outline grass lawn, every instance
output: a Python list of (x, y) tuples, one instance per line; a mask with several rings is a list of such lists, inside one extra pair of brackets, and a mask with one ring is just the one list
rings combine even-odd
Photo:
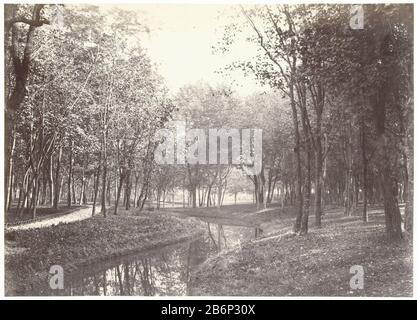
[[(370, 215), (370, 222), (364, 224), (359, 216), (345, 217), (339, 209), (325, 214), (322, 229), (310, 229), (308, 236), (296, 236), (291, 233), (293, 219), (285, 218), (276, 220), (265, 227), (268, 231), (263, 238), (247, 242), (241, 247), (225, 252), (206, 261), (193, 276), (191, 280), (191, 294), (196, 295), (279, 296), (412, 296), (412, 242), (409, 238), (396, 243), (389, 243), (385, 237), (383, 214), (380, 210), (374, 210)], [(352, 276), (349, 269), (354, 265), (361, 265), (364, 269), (364, 290), (352, 290), (349, 283)]]

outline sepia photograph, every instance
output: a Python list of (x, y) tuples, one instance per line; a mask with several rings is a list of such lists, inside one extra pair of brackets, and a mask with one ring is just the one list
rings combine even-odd
[[(18, 2), (2, 3), (3, 35), (3, 164), (1, 272), (3, 298), (68, 298), (165, 297), (247, 298), (350, 299), (413, 298), (414, 82), (414, 5), (410, 3), (383, 3), (237, 2), (204, 2), (118, 3), (102, 2), (46, 4)], [(195, 307), (176, 307), (166, 301), (159, 314), (195, 317), (199, 312), (208, 315), (255, 314), (255, 305), (214, 305), (202, 311)]]

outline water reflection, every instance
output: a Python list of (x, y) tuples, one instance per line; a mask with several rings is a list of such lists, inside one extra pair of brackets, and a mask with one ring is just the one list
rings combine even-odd
[(205, 237), (201, 237), (200, 239), (152, 252), (149, 252), (145, 255), (127, 258), (104, 270), (99, 272), (91, 270), (85, 270), (77, 275), (71, 277), (67, 283), (67, 289), (59, 294), (72, 295), (134, 295), (147, 296), (188, 295), (188, 284), (191, 272), (194, 267), (207, 259), (210, 254), (215, 250)]
[(253, 228), (249, 227), (226, 226), (222, 224), (206, 222), (207, 226), (207, 231), (208, 237), (211, 241), (212, 245), (216, 248), (217, 252), (219, 252), (224, 249), (228, 249), (229, 246), (233, 246), (240, 245), (242, 241), (245, 241), (252, 238), (257, 238), (263, 233), (262, 229), (257, 227)]
[(221, 250), (237, 245), (244, 241), (254, 238), (258, 232), (253, 228), (224, 226), (220, 224), (207, 223), (207, 234), (194, 240), (156, 250), (149, 250), (143, 253), (112, 260), (88, 266), (69, 275), (65, 275), (65, 290), (51, 290), (45, 287), (38, 291), (38, 295), (71, 295), (75, 296), (90, 295), (112, 296), (116, 295), (161, 296), (169, 296), (188, 295), (188, 285), (191, 274), (195, 268), (210, 256), (216, 254)]

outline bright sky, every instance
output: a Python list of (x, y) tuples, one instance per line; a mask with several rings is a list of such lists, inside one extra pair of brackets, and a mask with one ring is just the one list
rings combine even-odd
[(233, 21), (232, 15), (236, 12), (236, 7), (227, 5), (170, 4), (160, 5), (144, 5), (120, 6), (122, 8), (140, 11), (144, 18), (144, 22), (150, 30), (149, 34), (144, 33), (141, 37), (143, 46), (147, 49), (153, 62), (157, 64), (159, 72), (165, 79), (168, 86), (173, 93), (177, 91), (182, 86), (202, 81), (214, 86), (221, 83), (232, 84), (234, 89), (240, 93), (246, 95), (254, 91), (265, 90), (251, 77), (245, 77), (242, 71), (236, 71), (226, 77), (215, 72), (219, 70), (234, 60), (249, 59), (255, 55), (255, 48), (243, 40), (236, 43), (231, 51), (227, 54), (213, 53), (212, 46), (222, 39), (225, 25)]

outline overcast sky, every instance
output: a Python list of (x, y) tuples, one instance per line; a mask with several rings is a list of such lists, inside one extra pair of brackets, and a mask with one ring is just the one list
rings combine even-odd
[(158, 65), (159, 72), (166, 80), (167, 85), (174, 94), (182, 86), (202, 81), (206, 82), (214, 86), (221, 83), (233, 84), (233, 88), (240, 93), (245, 95), (255, 91), (264, 90), (252, 77), (245, 77), (242, 71), (237, 71), (226, 77), (215, 73), (234, 60), (243, 59), (250, 59), (255, 53), (255, 47), (242, 40), (237, 42), (229, 53), (225, 54), (218, 53), (214, 54), (212, 48), (222, 37), (225, 25), (233, 21), (232, 15), (236, 12), (236, 7), (225, 5), (193, 5), (167, 4), (165, 5), (149, 5), (121, 6), (120, 8), (139, 11), (144, 18), (144, 22), (150, 30), (149, 34), (141, 35), (142, 44), (148, 51), (153, 62)]

